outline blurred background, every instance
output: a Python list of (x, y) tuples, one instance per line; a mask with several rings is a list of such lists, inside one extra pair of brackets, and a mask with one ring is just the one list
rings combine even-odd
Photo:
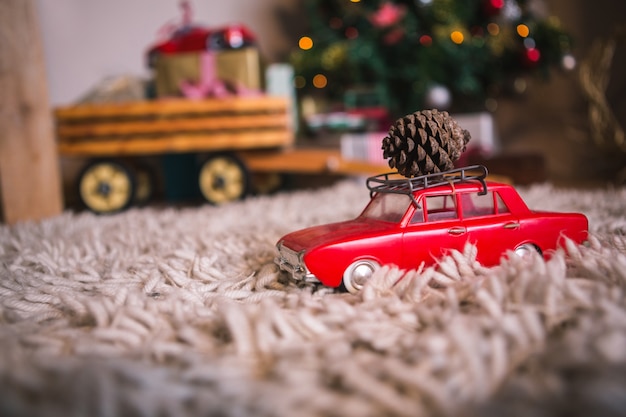
[[(550, 181), (571, 186), (626, 181), (624, 131), (626, 124), (626, 60), (625, 31), (626, 2), (611, 0), (365, 0), (231, 0), (224, 2), (198, 0), (190, 1), (191, 23), (215, 29), (239, 23), (249, 29), (265, 66), (274, 63), (290, 64), (300, 121), (298, 140), (319, 141), (358, 124), (347, 110), (361, 109), (357, 113), (379, 121), (381, 126), (359, 126), (359, 130), (383, 130), (387, 121), (422, 108), (440, 108), (460, 117), (470, 115), (478, 122), (487, 115), (489, 123), (476, 140), (486, 146), (476, 149), (472, 160), (489, 160), (504, 173), (520, 177), (519, 182)], [(37, 0), (51, 104), (58, 107), (85, 100), (102, 82), (124, 76), (148, 79), (153, 75), (147, 61), (147, 50), (164, 38), (164, 32), (182, 22), (180, 0), (103, 0)]]

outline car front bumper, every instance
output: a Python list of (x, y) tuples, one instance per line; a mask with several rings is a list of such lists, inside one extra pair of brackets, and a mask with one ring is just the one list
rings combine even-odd
[(273, 260), (281, 270), (288, 272), (294, 279), (307, 282), (319, 282), (319, 280), (312, 274), (308, 270), (303, 260), (304, 251), (297, 252), (287, 247), (281, 242), (279, 242), (276, 247), (279, 255)]

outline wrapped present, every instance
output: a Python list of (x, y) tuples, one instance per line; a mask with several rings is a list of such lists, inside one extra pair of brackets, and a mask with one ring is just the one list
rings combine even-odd
[(183, 95), (192, 98), (197, 98), (201, 95), (219, 97), (229, 94), (246, 95), (253, 91), (260, 91), (262, 87), (262, 74), (261, 61), (258, 49), (252, 47), (231, 50), (211, 51), (159, 55), (156, 59), (155, 65), (156, 75), (155, 80), (157, 97), (179, 96)]
[(190, 53), (181, 53), (169, 55), (160, 55), (155, 58), (155, 85), (157, 97), (181, 96), (182, 94), (180, 87), (182, 82), (199, 83), (201, 74), (201, 53), (192, 52)]
[(258, 49), (253, 47), (246, 48), (218, 51), (216, 57), (217, 78), (228, 81), (236, 84), (240, 84), (246, 88), (256, 90), (262, 90), (262, 72), (260, 55)]

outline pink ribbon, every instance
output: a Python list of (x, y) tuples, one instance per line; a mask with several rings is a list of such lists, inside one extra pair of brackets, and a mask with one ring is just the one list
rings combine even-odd
[(260, 91), (254, 89), (250, 89), (240, 83), (228, 84), (224, 81), (218, 78), (216, 68), (217, 68), (216, 53), (212, 51), (202, 52), (200, 59), (200, 81), (196, 84), (185, 81), (181, 81), (180, 89), (184, 97), (197, 100), (209, 97), (222, 98), (230, 96), (252, 97), (262, 95)]

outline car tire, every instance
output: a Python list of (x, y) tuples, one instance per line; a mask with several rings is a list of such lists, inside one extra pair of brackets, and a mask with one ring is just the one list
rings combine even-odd
[(376, 270), (380, 268), (380, 264), (375, 261), (367, 259), (362, 259), (352, 263), (345, 271), (343, 275), (343, 285), (347, 291), (354, 294), (360, 291)]
[(521, 258), (525, 259), (530, 257), (534, 254), (532, 253), (538, 253), (540, 256), (542, 253), (541, 251), (536, 245), (527, 243), (528, 244), (523, 244), (516, 247), (514, 251), (516, 255), (517, 255)]

